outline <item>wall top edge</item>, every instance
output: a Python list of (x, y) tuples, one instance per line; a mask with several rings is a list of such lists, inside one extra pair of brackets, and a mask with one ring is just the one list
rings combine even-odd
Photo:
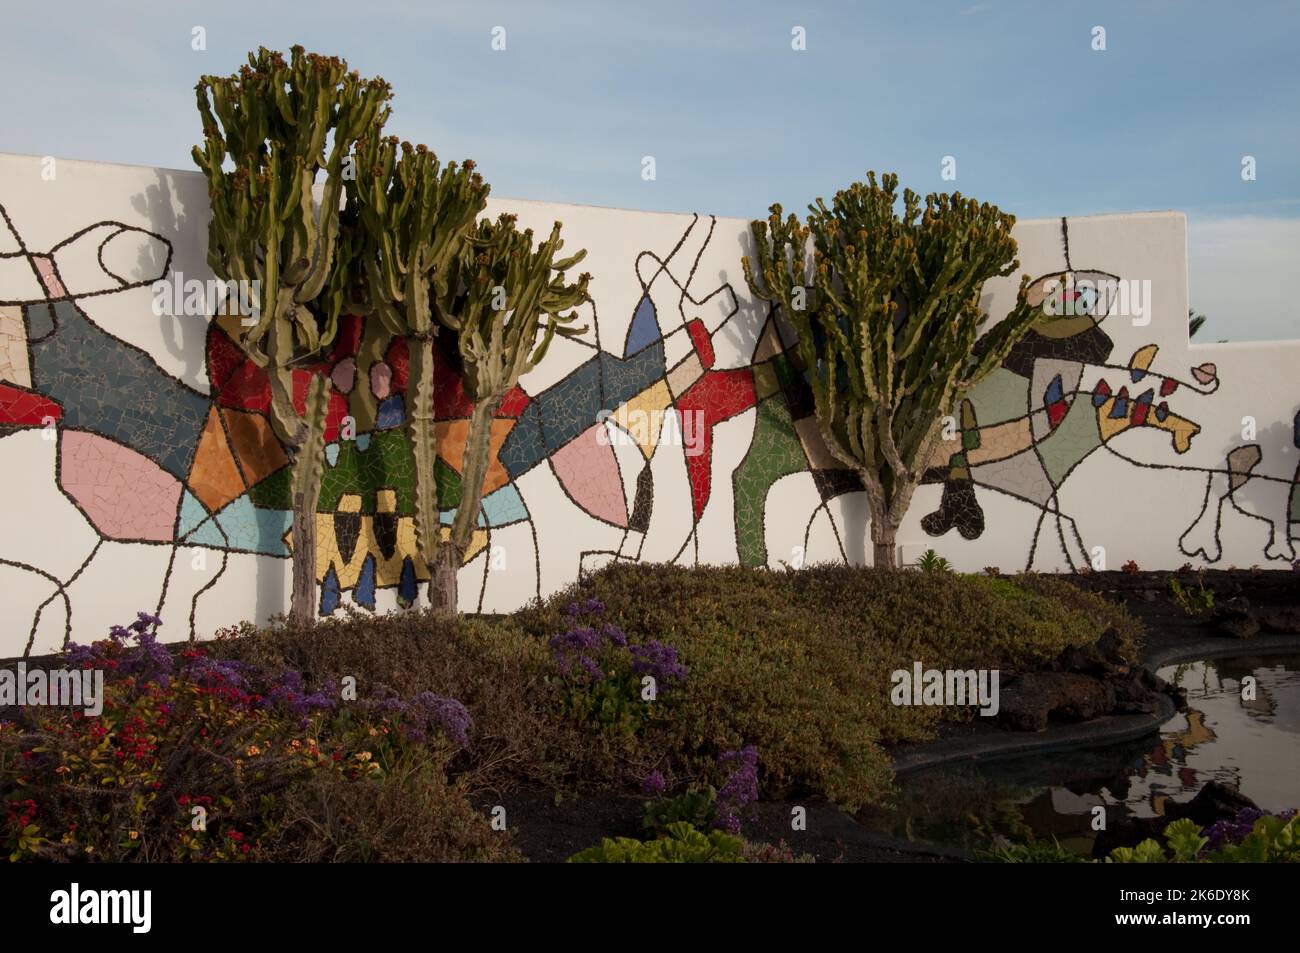
[[(506, 196), (491, 195), (489, 201), (504, 203), (510, 205), (556, 206), (604, 211), (678, 217), (701, 213), (696, 210), (674, 211), (650, 210), (576, 202), (543, 200)], [(200, 176), (197, 169), (180, 169), (171, 167), (111, 162), (54, 156), (57, 162), (105, 170), (129, 170), (159, 172), (177, 176)], [(1175, 217), (1185, 221), (1186, 214), (1180, 210), (1166, 209), (1162, 210), (1140, 210), (1065, 216), (1072, 221), (1101, 221), (1111, 219), (1161, 218)], [(48, 156), (25, 153), (0, 152), (0, 161), (15, 159), (21, 160), (40, 161)], [(1061, 216), (1037, 218), (1017, 218), (1017, 224), (1026, 225), (1059, 222)], [(720, 221), (750, 222), (748, 217), (714, 215)], [(754, 216), (762, 216), (766, 213), (760, 210)]]

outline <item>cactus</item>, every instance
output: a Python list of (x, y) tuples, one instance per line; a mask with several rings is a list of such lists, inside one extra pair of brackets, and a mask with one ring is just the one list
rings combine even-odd
[[(316, 376), (309, 385), (303, 414), (295, 406), (293, 370), (330, 343), (355, 280), (354, 267), (359, 248), (355, 235), (341, 228), (345, 165), (358, 137), (386, 121), (391, 90), (382, 79), (362, 80), (343, 60), (307, 53), (295, 46), (287, 64), (282, 54), (262, 48), (248, 57), (248, 65), (230, 77), (203, 76), (195, 88), (205, 141), (191, 152), (208, 181), (211, 212), (207, 261), (216, 276), (225, 281), (256, 282), (258, 308), (253, 325), (236, 342), (269, 376), (272, 397), (270, 423), (292, 457), (295, 517), (293, 524), (293, 618), (306, 623), (315, 613), (315, 512), (320, 490), (328, 383)], [(319, 172), (324, 172), (323, 195), (318, 207), (312, 197)]]
[[(434, 348), (444, 309), (452, 308), (460, 294), (459, 262), (477, 217), (485, 206), (489, 188), (470, 161), (441, 167), (437, 157), (425, 147), (380, 136), (378, 130), (358, 142), (358, 176), (348, 184), (349, 206), (356, 209), (362, 239), (361, 268), (365, 276), (363, 309), (368, 317), (358, 361), (358, 374), (364, 375), (395, 335), (408, 339), (410, 362), (406, 397), (408, 430), (415, 461), (415, 527), (419, 554), (430, 570), (431, 600), (440, 529), (435, 470), (437, 439), (434, 423)], [(354, 413), (362, 423), (373, 418), (373, 396), (365, 386), (354, 390)]]
[(430, 584), (430, 598), (437, 611), (455, 613), (457, 604), (456, 577), (476, 525), (484, 481), (489, 463), (491, 426), (502, 399), (523, 374), (541, 362), (555, 336), (572, 337), (585, 333), (586, 327), (573, 327), (577, 306), (588, 299), (589, 274), (583, 273), (575, 284), (566, 283), (565, 272), (586, 257), (585, 249), (561, 261), (554, 258), (562, 246), (561, 222), (555, 222), (549, 237), (534, 248), (533, 230), (517, 231), (515, 215), (502, 214), (495, 221), (483, 220), (465, 244), (459, 263), (459, 289), (452, 282), (438, 292), (440, 320), (456, 334), (467, 396), (474, 402), (463, 465), (461, 497), (447, 543), (441, 548)]
[(980, 336), (985, 318), (978, 301), (985, 280), (1017, 271), (1014, 216), (956, 194), (931, 194), (923, 201), (910, 189), (904, 191), (902, 215), (897, 210), (897, 176), (868, 174), (868, 180), (836, 193), (830, 208), (819, 198), (804, 223), (773, 204), (768, 219), (751, 222), (757, 260), (741, 259), (745, 277), (753, 294), (778, 306), (797, 334), (795, 354), (811, 385), (820, 433), (832, 455), (859, 474), (867, 491), (875, 564), (893, 567), (896, 562), (895, 534), (942, 434), (942, 421), (978, 381), (999, 366), (1012, 347), (1040, 317), (1027, 300), (1029, 277), (1022, 278), (1016, 303), (1005, 318)]

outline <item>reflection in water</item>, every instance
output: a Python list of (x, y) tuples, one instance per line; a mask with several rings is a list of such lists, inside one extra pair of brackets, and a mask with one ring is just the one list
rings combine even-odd
[(1166, 724), (1158, 737), (1124, 745), (975, 766), (939, 769), (902, 779), (895, 810), (864, 815), (866, 823), (908, 836), (974, 847), (986, 843), (986, 834), (996, 832), (1013, 837), (1055, 837), (1064, 845), (1084, 853), (1091, 851), (1093, 808), (1104, 804), (1108, 816), (1162, 816), (1168, 803), (1188, 801), (1212, 778), (1238, 790), (1265, 811), (1278, 812), (1300, 805), (1300, 656), (1217, 659), (1159, 670), (1161, 676), (1187, 690), (1188, 708)]

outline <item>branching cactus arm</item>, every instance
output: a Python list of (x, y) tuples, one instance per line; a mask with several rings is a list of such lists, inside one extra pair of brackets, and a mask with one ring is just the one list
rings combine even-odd
[[(899, 197), (897, 176), (869, 177), (837, 193), (830, 204), (818, 198), (803, 225), (774, 205), (768, 220), (752, 222), (756, 264), (741, 259), (746, 279), (754, 295), (777, 304), (797, 334), (796, 353), (809, 378), (820, 432), (833, 455), (858, 471), (867, 489), (877, 563), (893, 564), (894, 536), (941, 432), (941, 420), (979, 380), (995, 369), (1039, 317), (1027, 302), (1028, 281), (1022, 281), (1017, 301), (1008, 315), (981, 338), (980, 292), (986, 280), (1017, 271), (1014, 217), (956, 194), (921, 197), (908, 189)], [(814, 245), (812, 279), (816, 300), (806, 300), (808, 244)]]
[[(442, 164), (429, 149), (380, 135), (378, 129), (358, 142), (358, 176), (348, 189), (364, 238), (362, 258), (370, 316), (357, 370), (367, 379), (371, 363), (394, 336), (406, 337), (410, 362), (407, 393), (407, 424), (415, 465), (415, 529), (419, 554), (433, 577), (438, 558), (440, 527), (436, 478), (437, 440), (434, 413), (436, 336), (439, 330), (439, 301), (451, 303), (460, 293), (459, 272), (450, 266), (460, 256), (490, 191), (472, 162)], [(438, 600), (431, 580), (431, 601)]]

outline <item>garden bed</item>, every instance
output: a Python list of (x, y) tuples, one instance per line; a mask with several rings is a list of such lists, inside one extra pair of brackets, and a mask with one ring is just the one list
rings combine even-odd
[[(888, 801), (900, 755), (971, 738), (1034, 738), (976, 716), (974, 707), (891, 705), (891, 673), (912, 668), (997, 669), (1013, 686), (1034, 678), (1090, 679), (1104, 686), (1104, 703), (1163, 709), (1142, 679), (1143, 627), (1133, 613), (1160, 621), (1163, 603), (1145, 596), (1159, 581), (1026, 575), (1006, 577), (819, 567), (798, 571), (630, 566), (609, 568), (567, 591), (511, 615), (441, 619), (417, 612), (377, 618), (359, 613), (308, 628), (239, 629), (198, 645), (172, 647), (173, 690), (224, 665), (247, 676), (238, 717), (281, 740), (312, 734), (344, 758), (366, 758), (366, 732), (387, 734), (416, 710), (437, 756), (423, 755), (425, 742), (392, 741), (383, 772), (264, 780), (293, 811), (267, 824), (267, 859), (561, 859), (606, 837), (636, 837), (648, 802), (671, 814), (686, 803), (693, 822), (741, 829), (754, 845), (775, 845), (761, 859), (951, 860), (963, 855), (867, 832), (842, 811)], [(30, 727), (15, 725), (0, 734), (7, 747), (3, 781), (12, 801), (18, 772), (55, 771), (60, 754), (20, 755), (31, 746)], [(440, 842), (410, 837), (420, 820), (392, 805), (433, 802)], [(259, 691), (296, 705), (306, 697), (326, 699), (308, 721), (268, 704)], [(1076, 717), (1069, 743), (1087, 743), (1089, 733), (1119, 717), (1106, 710), (1095, 723)], [(170, 764), (196, 755), (181, 734), (162, 739)], [(357, 818), (377, 802), (390, 805), (397, 822), (356, 824)], [(151, 802), (176, 797), (164, 773), (149, 775)], [(282, 831), (312, 829), (311, 851), (297, 853)], [(462, 704), (467, 723), (438, 726), (452, 701)], [(349, 683), (363, 705), (357, 710), (334, 698)], [(792, 830), (790, 810), (807, 809), (807, 831)], [(505, 808), (504, 832), (491, 828), (492, 806)], [(1290, 580), (1278, 580), (1275, 608), (1284, 606)], [(137, 782), (128, 772), (119, 781), (126, 791)], [(213, 690), (198, 678), (197, 698)], [(162, 822), (156, 809), (141, 824)], [(1157, 645), (1175, 639), (1156, 630)]]

